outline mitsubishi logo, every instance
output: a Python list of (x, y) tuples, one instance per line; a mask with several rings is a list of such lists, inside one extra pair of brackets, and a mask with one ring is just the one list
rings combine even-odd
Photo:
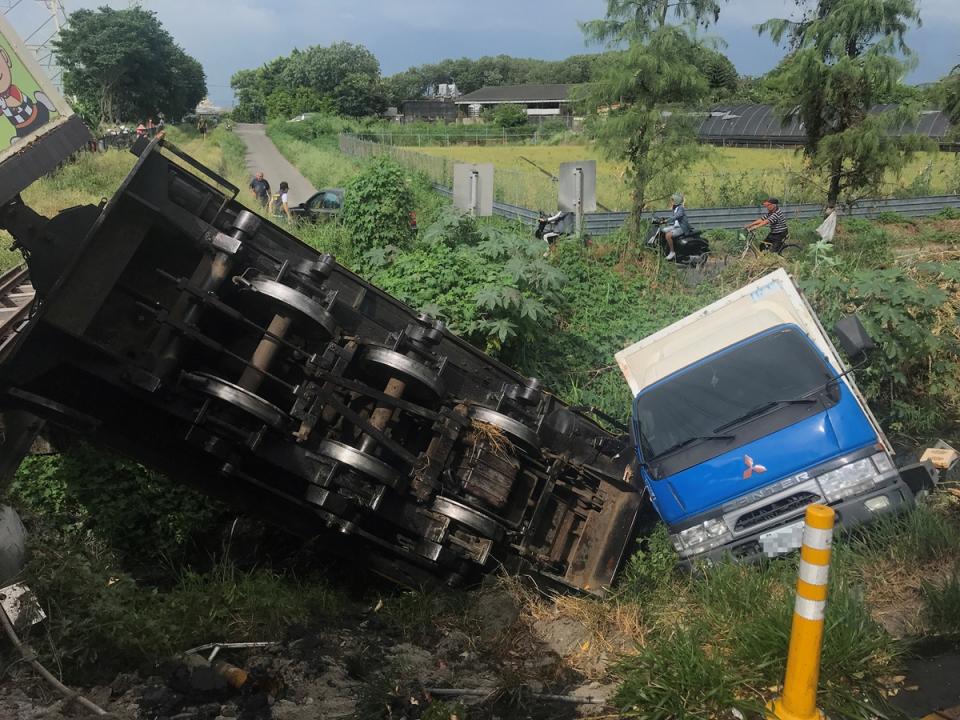
[(744, 480), (751, 478), (754, 473), (763, 473), (767, 470), (765, 466), (755, 463), (753, 459), (748, 455), (744, 455), (744, 461), (746, 468), (743, 472), (742, 476)]

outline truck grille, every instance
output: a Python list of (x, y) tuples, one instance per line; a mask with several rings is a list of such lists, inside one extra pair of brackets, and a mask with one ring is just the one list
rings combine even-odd
[(809, 492), (800, 492), (773, 502), (744, 514), (737, 519), (735, 526), (735, 533), (774, 519), (779, 516), (791, 513), (821, 499), (817, 494)]

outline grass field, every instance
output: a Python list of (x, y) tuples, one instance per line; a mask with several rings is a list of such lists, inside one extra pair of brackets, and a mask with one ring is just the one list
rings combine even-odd
[[(561, 162), (596, 159), (597, 163), (597, 199), (611, 209), (627, 209), (629, 205), (629, 190), (624, 180), (624, 164), (606, 159), (595, 147), (578, 145), (524, 146), (463, 146), (408, 148), (409, 151), (447, 160), (448, 168), (453, 160), (494, 163), (498, 174), (497, 181), (499, 199), (526, 207), (550, 209), (556, 204), (556, 190), (552, 180), (523, 159), (531, 160), (556, 176)], [(694, 166), (679, 189), (684, 190), (689, 205), (704, 207), (755, 204), (768, 195), (778, 196), (785, 202), (819, 201), (820, 195), (814, 188), (802, 187), (803, 157), (794, 150), (703, 147), (706, 157)], [(915, 158), (901, 177), (890, 176), (885, 190), (888, 195), (919, 195), (957, 192), (960, 185), (960, 165), (954, 155), (946, 153), (926, 153)], [(655, 188), (655, 195), (669, 196), (677, 187)]]

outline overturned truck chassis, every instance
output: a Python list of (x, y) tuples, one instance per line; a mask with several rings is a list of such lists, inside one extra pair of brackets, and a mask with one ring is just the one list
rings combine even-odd
[(552, 397), (536, 380), (524, 378), (448, 332), (442, 323), (416, 312), (235, 202), (237, 188), (161, 140), (140, 146), (138, 163), (114, 197), (103, 206), (73, 208), (48, 221), (15, 200), (0, 217), (26, 255), (37, 294), (33, 315), (0, 365), (5, 409), (28, 412), (71, 429), (304, 537), (320, 536), (325, 546), (403, 584), (464, 583), (497, 566), (595, 592), (611, 582), (629, 541), (643, 495), (632, 485), (628, 442)]

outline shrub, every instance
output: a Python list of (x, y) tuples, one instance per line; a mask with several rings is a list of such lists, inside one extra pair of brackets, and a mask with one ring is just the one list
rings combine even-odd
[(944, 207), (933, 216), (934, 218), (938, 219), (951, 220), (960, 219), (960, 210), (950, 207)]
[(446, 320), (454, 332), (489, 352), (497, 354), (542, 335), (552, 326), (559, 302), (558, 292), (564, 281), (564, 276), (542, 257), (543, 245), (495, 221), (481, 223), (450, 208), (425, 230), (412, 248), (404, 249), (392, 245), (370, 250), (364, 258), (365, 273), (373, 283), (418, 309)]
[(642, 545), (629, 559), (621, 572), (619, 590), (623, 595), (640, 599), (648, 597), (662, 587), (672, 577), (677, 558), (666, 527), (663, 523), (658, 523), (653, 532), (645, 538)]
[(11, 487), (12, 499), (24, 509), (80, 537), (90, 533), (117, 552), (119, 557), (131, 566), (149, 571), (160, 563), (187, 560), (199, 549), (201, 539), (227, 517), (221, 505), (134, 462), (80, 444), (59, 455), (29, 456), (21, 463)]
[(931, 437), (955, 427), (960, 420), (960, 348), (952, 335), (952, 328), (960, 308), (960, 270), (949, 264), (928, 263), (912, 271), (899, 267), (818, 274), (802, 283), (825, 325), (830, 326), (843, 314), (857, 312), (880, 348), (858, 376), (868, 397), (885, 416), (891, 430), (917, 437)]
[(154, 671), (157, 663), (191, 647), (214, 640), (251, 641), (281, 638), (287, 626), (321, 621), (342, 611), (346, 598), (321, 579), (301, 580), (260, 568), (243, 571), (224, 558), (208, 574), (185, 571), (166, 590), (147, 586), (118, 568), (117, 558), (101, 544), (52, 531), (34, 532), (25, 578), (49, 617), (31, 630), (48, 634), (42, 638), (25, 637), (52, 667), (63, 667), (68, 682), (108, 683), (117, 672)]
[(410, 213), (414, 211), (413, 194), (401, 167), (392, 161), (381, 157), (375, 159), (346, 185), (341, 218), (357, 250), (362, 251), (390, 246), (401, 247), (409, 245), (415, 235), (411, 227)]
[(907, 218), (898, 212), (894, 211), (881, 211), (877, 218), (877, 222), (883, 225), (890, 224), (913, 224), (912, 220)]
[(485, 118), (494, 125), (501, 128), (513, 128), (525, 126), (528, 121), (526, 106), (514, 104), (502, 104), (485, 113)]

